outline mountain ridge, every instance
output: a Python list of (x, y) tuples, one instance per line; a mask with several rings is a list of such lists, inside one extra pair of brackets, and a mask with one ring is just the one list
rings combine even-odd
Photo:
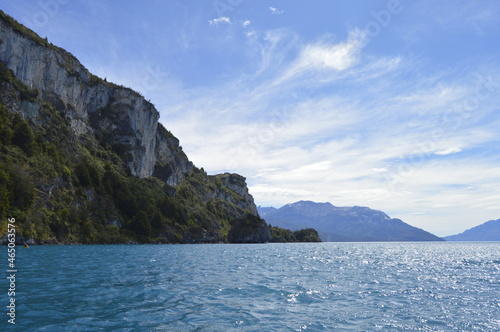
[(318, 203), (310, 201), (300, 201), (295, 203), (287, 204), (277, 209), (257, 207), (261, 216), (271, 225), (286, 228), (293, 230), (310, 227), (316, 229), (323, 241), (351, 241), (355, 242), (364, 241), (444, 241), (440, 238), (419, 228), (411, 226), (396, 218), (391, 218), (383, 212), (360, 206), (346, 207), (337, 207), (329, 203)]
[(491, 220), (484, 223), (468, 229), (461, 233), (444, 237), (445, 240), (450, 241), (500, 241), (500, 219), (495, 220)]

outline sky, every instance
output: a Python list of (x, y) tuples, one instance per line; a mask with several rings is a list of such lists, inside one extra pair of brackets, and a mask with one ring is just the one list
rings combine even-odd
[(160, 113), (160, 122), (178, 138), (190, 160), (210, 174), (233, 172), (244, 175), (257, 205), (278, 207), (301, 200), (332, 203), (336, 206), (367, 206), (440, 236), (455, 234), (487, 221), (500, 218), (500, 1), (419, 1), (403, 0), (375, 1), (319, 0), (315, 1), (209, 0), (190, 1), (158, 0), (131, 1), (69, 0), (0, 0), (1, 9), (51, 42), (71, 52), (94, 74), (138, 91), (154, 104)]

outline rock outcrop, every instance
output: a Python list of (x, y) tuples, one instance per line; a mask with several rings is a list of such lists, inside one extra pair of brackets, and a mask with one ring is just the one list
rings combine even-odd
[(219, 180), (228, 188), (232, 191), (238, 195), (235, 197), (242, 197), (243, 199), (234, 200), (232, 195), (228, 195), (224, 192), (219, 193), (221, 199), (228, 200), (242, 208), (248, 210), (251, 214), (255, 216), (259, 216), (253, 197), (249, 193), (245, 178), (239, 174), (229, 173), (225, 173), (214, 176)]

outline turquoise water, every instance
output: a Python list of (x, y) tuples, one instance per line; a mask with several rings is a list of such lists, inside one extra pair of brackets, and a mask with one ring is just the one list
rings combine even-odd
[[(7, 323), (7, 314), (2, 315), (0, 330), (60, 331), (373, 331), (500, 331), (500, 243), (321, 243), (323, 244), (201, 245), (34, 246), (28, 249), (17, 247), (16, 312), (16, 327)], [(0, 292), (3, 309), (7, 304), (8, 282), (3, 278)], [(5, 267), (7, 271), (7, 248), (3, 247)]]

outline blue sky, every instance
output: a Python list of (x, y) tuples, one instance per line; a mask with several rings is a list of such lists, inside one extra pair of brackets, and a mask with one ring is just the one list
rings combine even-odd
[(178, 137), (191, 160), (211, 174), (228, 171), (244, 174), (257, 204), (276, 207), (299, 200), (328, 201), (337, 206), (361, 205), (381, 210), (408, 223), (442, 236), (457, 233), (491, 219), (500, 219), (500, 45), (500, 2), (496, 1), (289, 1), (222, 0), (196, 1), (90, 1), (65, 0), (16, 1), (0, 0), (0, 8), (53, 43), (73, 53), (91, 72), (139, 91), (155, 104), (161, 115), (161, 122)]

